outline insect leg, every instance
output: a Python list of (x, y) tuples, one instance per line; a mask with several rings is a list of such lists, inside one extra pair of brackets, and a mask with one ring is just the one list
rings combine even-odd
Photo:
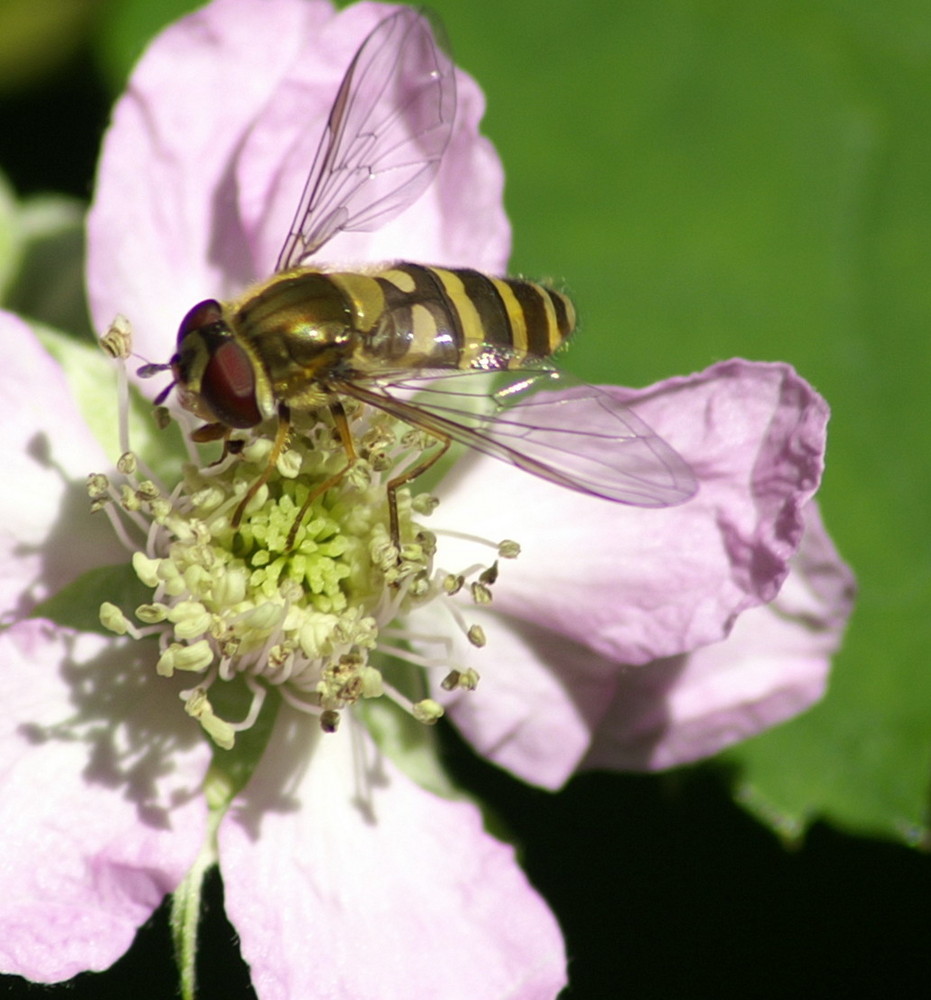
[(243, 442), (230, 438), (232, 428), (220, 423), (213, 423), (204, 425), (191, 432), (190, 439), (195, 443), (205, 443), (219, 440), (223, 442), (221, 453), (217, 459), (210, 463), (211, 467), (217, 466), (223, 463), (230, 454), (237, 454), (241, 451)]
[(232, 528), (237, 528), (241, 522), (245, 509), (261, 487), (269, 478), (283, 450), (291, 429), (290, 410), (286, 405), (280, 404), (278, 411), (278, 425), (272, 448), (265, 468), (261, 475), (254, 481), (237, 507), (231, 522)]
[(434, 429), (428, 429), (419, 425), (420, 430), (435, 437), (440, 445), (438, 449), (406, 471), (388, 482), (386, 488), (388, 501), (390, 538), (400, 554), (400, 531), (397, 507), (397, 490), (418, 477), (435, 464), (446, 452), (450, 447), (451, 439), (446, 435)]
[(292, 548), (296, 538), (297, 531), (312, 503), (329, 489), (337, 484), (346, 474), (358, 459), (347, 417), (341, 402), (334, 397), (329, 403), (330, 412), (347, 457), (347, 463), (343, 468), (312, 490), (306, 498), (291, 527), (286, 542), (286, 549)]

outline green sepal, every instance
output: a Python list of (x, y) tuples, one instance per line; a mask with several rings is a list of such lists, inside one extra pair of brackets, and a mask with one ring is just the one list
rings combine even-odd
[[(43, 346), (62, 367), (83, 418), (106, 453), (115, 462), (120, 455), (117, 378), (116, 362), (106, 356), (101, 348), (88, 342), (81, 342), (54, 329), (34, 324), (33, 329)], [(131, 387), (129, 395), (129, 433), (132, 449), (153, 471), (167, 482), (177, 482), (186, 454), (180, 429), (174, 422), (161, 431), (154, 422), (152, 404)]]
[[(213, 760), (205, 781), (205, 793), (212, 808), (226, 808), (232, 800), (247, 784), (266, 751), (274, 727), (281, 701), (279, 694), (273, 688), (268, 688), (261, 711), (252, 726), (236, 735), (234, 746), (228, 750), (213, 746)], [(234, 720), (244, 718), (254, 697), (241, 677), (230, 681), (211, 685), (209, 696), (214, 712), (221, 718)]]
[(132, 610), (151, 599), (151, 591), (143, 586), (128, 561), (126, 563), (94, 568), (86, 572), (37, 606), (32, 613), (33, 617), (48, 619), (61, 626), (111, 636), (111, 632), (100, 623), (100, 605), (106, 601), (117, 603), (128, 617), (132, 615)]

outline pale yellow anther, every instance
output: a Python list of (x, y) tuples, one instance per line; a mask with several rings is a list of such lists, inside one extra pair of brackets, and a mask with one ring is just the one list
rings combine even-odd
[(168, 607), (161, 603), (153, 603), (138, 606), (135, 611), (135, 615), (138, 620), (146, 624), (157, 624), (168, 619)]
[(402, 544), (400, 556), (403, 562), (419, 562), (423, 560), (424, 555), (422, 547), (416, 543)]
[(362, 692), (362, 697), (367, 698), (380, 697), (384, 692), (384, 681), (381, 672), (377, 669), (371, 666), (366, 666), (361, 670)]
[(347, 483), (354, 489), (361, 492), (367, 490), (373, 482), (373, 471), (370, 463), (362, 459), (358, 459), (348, 471), (346, 475)]
[(207, 696), (206, 691), (202, 688), (196, 688), (185, 701), (185, 711), (199, 722), (204, 730), (221, 749), (231, 749), (235, 741), (235, 731), (230, 724), (216, 716)]
[(420, 722), (429, 725), (435, 724), (443, 715), (444, 711), (441, 705), (432, 699), (427, 698), (412, 704), (412, 713), (414, 718)]
[(425, 596), (430, 591), (430, 579), (425, 572), (420, 572), (414, 576), (408, 586), (407, 595), (409, 598), (418, 599)]
[(99, 619), (104, 628), (118, 635), (125, 635), (130, 628), (130, 624), (121, 610), (115, 605), (109, 602), (105, 602), (101, 604), (99, 612)]
[(413, 511), (417, 514), (423, 516), (429, 516), (436, 509), (440, 502), (438, 498), (428, 493), (422, 493), (413, 497), (411, 503)]
[(137, 458), (133, 452), (127, 451), (122, 454), (117, 461), (117, 468), (120, 473), (124, 475), (132, 475), (136, 472), (137, 466)]
[(170, 608), (168, 619), (174, 623), (174, 634), (177, 639), (183, 641), (189, 640), (206, 634), (210, 628), (212, 621), (212, 616), (199, 601), (180, 601)]
[(220, 573), (214, 584), (213, 591), (213, 599), (218, 606), (229, 607), (240, 604), (245, 598), (247, 590), (247, 576), (244, 570), (238, 567)]
[(279, 456), (276, 465), (277, 470), (282, 477), (289, 479), (294, 479), (300, 474), (302, 466), (302, 457), (296, 449), (290, 449)]
[(133, 553), (132, 558), (132, 563), (133, 569), (139, 579), (146, 587), (154, 588), (160, 583), (159, 572), (161, 560), (147, 557), (144, 553), (138, 551)]
[(235, 731), (231, 725), (211, 712), (205, 714), (198, 720), (206, 733), (219, 748), (226, 750), (232, 749), (235, 742)]
[(186, 567), (182, 575), (185, 587), (189, 592), (197, 594), (203, 590), (208, 589), (214, 578), (212, 573), (204, 566), (196, 563)]
[(151, 501), (150, 508), (153, 518), (158, 523), (163, 523), (166, 518), (170, 515), (172, 509), (170, 501), (164, 497), (157, 497)]
[(225, 500), (227, 495), (225, 490), (213, 483), (209, 483), (202, 488), (195, 491), (191, 497), (192, 504), (197, 511), (201, 512), (208, 512), (214, 510)]
[(503, 540), (498, 547), (498, 553), (500, 558), (512, 559), (519, 556), (521, 549), (519, 544), (512, 540)]
[(478, 672), (473, 669), (468, 669), (460, 673), (458, 685), (459, 689), (470, 691), (476, 689), (480, 678)]
[(282, 605), (265, 602), (236, 617), (236, 623), (237, 627), (264, 633), (270, 632), (279, 626), (284, 619), (287, 609)]
[(120, 487), (120, 503), (124, 510), (131, 512), (140, 510), (141, 504), (134, 490), (129, 485), (125, 484)]
[(185, 670), (195, 673), (203, 673), (213, 662), (213, 651), (210, 647), (210, 643), (205, 639), (201, 639), (186, 646), (173, 642), (165, 652), (169, 650), (173, 652), (171, 664), (173, 670)]

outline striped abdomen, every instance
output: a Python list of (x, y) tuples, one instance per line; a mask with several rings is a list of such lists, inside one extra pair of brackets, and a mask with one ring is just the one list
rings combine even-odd
[[(329, 274), (329, 278), (346, 292), (356, 318), (356, 326), (363, 335), (355, 359), (358, 369), (371, 371), (376, 368), (451, 369), (522, 367), (529, 360), (548, 357), (564, 343), (575, 328), (575, 310), (569, 299), (561, 293), (530, 281), (489, 277), (472, 269), (447, 269), (402, 263), (371, 275)], [(373, 307), (373, 294), (377, 286), (381, 308)]]

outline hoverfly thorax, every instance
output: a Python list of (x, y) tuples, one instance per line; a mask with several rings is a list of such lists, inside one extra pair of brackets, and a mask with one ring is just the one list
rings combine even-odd
[(247, 347), (235, 338), (219, 303), (214, 300), (205, 300), (192, 308), (183, 319), (179, 328), (176, 353), (170, 361), (181, 405), (200, 418), (235, 428), (252, 428), (264, 419), (257, 400), (257, 374), (256, 361)]

